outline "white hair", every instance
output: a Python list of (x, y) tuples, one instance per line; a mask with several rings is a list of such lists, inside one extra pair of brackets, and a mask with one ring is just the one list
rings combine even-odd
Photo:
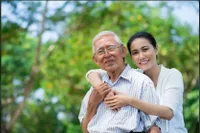
[(120, 39), (117, 35), (118, 34), (113, 33), (115, 32), (109, 31), (103, 31), (99, 33), (93, 38), (92, 44), (92, 48), (93, 54), (95, 52), (94, 49), (94, 42), (101, 37), (107, 35), (113, 35), (116, 42), (122, 45), (123, 45), (122, 41)]

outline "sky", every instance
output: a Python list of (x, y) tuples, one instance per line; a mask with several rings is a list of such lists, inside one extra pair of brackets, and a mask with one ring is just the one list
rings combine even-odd
[[(193, 33), (198, 34), (199, 32), (199, 5), (196, 1), (196, 4), (193, 0), (193, 2), (185, 1), (164, 1), (166, 2), (170, 5), (174, 7), (174, 9), (172, 12), (173, 15), (178, 18), (181, 24), (187, 24), (191, 25), (192, 29), (193, 29)], [(43, 36), (43, 43), (44, 43), (49, 40), (54, 41), (55, 41), (58, 39), (58, 35), (55, 30), (55, 32), (45, 32)], [(14, 20), (17, 18), (11, 14), (8, 6), (2, 6), (2, 14), (0, 15), (5, 16), (3, 15), (9, 16), (10, 19)], [(49, 11), (52, 11), (58, 7), (59, 7), (66, 1), (57, 1), (55, 5), (55, 1), (50, 1), (49, 0), (48, 7), (52, 9)], [(161, 2), (159, 1), (147, 1), (148, 4), (152, 6), (155, 6), (159, 4)], [(66, 11), (67, 11), (73, 10), (73, 7), (69, 5), (69, 6), (66, 7)], [(166, 15), (166, 14), (164, 10), (161, 14), (161, 16), (165, 17)], [(35, 25), (34, 27), (34, 25), (31, 27), (33, 30), (39, 28)], [(192, 6), (195, 6), (197, 9), (196, 9)], [(37, 35), (35, 34), (33, 33), (33, 36)], [(82, 2), (84, 2), (83, 0)], [(22, 6), (21, 8), (23, 8)], [(22, 24), (23, 26), (23, 23)]]
[[(186, 23), (192, 26), (193, 30), (194, 33), (198, 33), (199, 31), (199, 10), (198, 13), (192, 5), (191, 1), (166, 1), (169, 5), (174, 7), (174, 10), (172, 12), (174, 15), (175, 16), (178, 18), (181, 23), (182, 24), (186, 24)], [(152, 6), (156, 6), (159, 2), (160, 1), (148, 1), (147, 3), (151, 5)], [(194, 4), (195, 4), (194, 6), (199, 9), (199, 4), (197, 3), (198, 4), (197, 6), (195, 2)]]
[[(190, 1), (164, 1), (166, 2), (170, 5), (174, 7), (174, 9), (172, 13), (176, 17), (178, 18), (181, 24), (187, 24), (191, 25), (193, 32), (193, 33), (198, 34), (199, 32), (199, 11), (197, 12), (193, 6), (192, 5)], [(154, 6), (158, 5), (160, 1), (147, 1), (148, 4), (152, 6)], [(57, 38), (55, 33), (46, 33), (49, 37), (53, 39), (55, 36), (55, 41)], [(49, 4), (50, 7), (52, 7), (56, 8), (54, 2), (52, 1), (50, 1)], [(194, 3), (196, 8), (199, 10), (199, 4), (198, 3)], [(73, 10), (73, 8), (69, 6), (67, 9), (68, 11)], [(163, 17), (165, 17), (165, 12), (163, 12)], [(61, 0), (60, 3), (56, 5), (59, 6), (59, 4), (62, 4)], [(50, 34), (54, 35), (52, 36), (52, 38)]]

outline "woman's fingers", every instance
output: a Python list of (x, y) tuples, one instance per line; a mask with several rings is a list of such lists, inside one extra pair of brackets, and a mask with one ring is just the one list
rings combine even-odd
[(117, 95), (121, 93), (115, 90), (113, 90), (114, 94), (115, 95)]
[(115, 100), (116, 96), (111, 96), (113, 97), (107, 97), (103, 100), (107, 101), (110, 101)]
[(114, 109), (118, 108), (117, 107), (116, 103), (109, 103), (111, 104), (106, 104), (109, 108)]
[(120, 110), (119, 106), (115, 105), (117, 106), (109, 107), (113, 110), (115, 110), (119, 111)]
[(104, 103), (110, 106), (112, 105), (116, 105), (117, 101), (113, 100), (114, 101), (104, 101)]

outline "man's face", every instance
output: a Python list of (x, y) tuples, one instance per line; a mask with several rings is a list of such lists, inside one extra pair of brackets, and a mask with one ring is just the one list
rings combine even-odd
[(93, 57), (93, 61), (99, 66), (103, 69), (108, 72), (112, 72), (117, 70), (118, 68), (123, 67), (124, 63), (122, 58), (126, 56), (126, 48), (120, 44), (116, 42), (113, 35), (105, 35), (103, 36), (102, 36), (94, 42), (94, 52), (95, 52)]

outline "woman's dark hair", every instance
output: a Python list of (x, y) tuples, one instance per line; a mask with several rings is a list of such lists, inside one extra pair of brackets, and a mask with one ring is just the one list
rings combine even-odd
[(149, 33), (145, 32), (141, 31), (143, 32), (138, 32), (131, 36), (128, 41), (127, 43), (127, 47), (130, 55), (131, 55), (131, 44), (133, 41), (134, 40), (138, 38), (144, 38), (148, 40), (149, 40), (149, 41), (154, 48), (158, 47), (157, 46), (157, 44), (155, 38)]

